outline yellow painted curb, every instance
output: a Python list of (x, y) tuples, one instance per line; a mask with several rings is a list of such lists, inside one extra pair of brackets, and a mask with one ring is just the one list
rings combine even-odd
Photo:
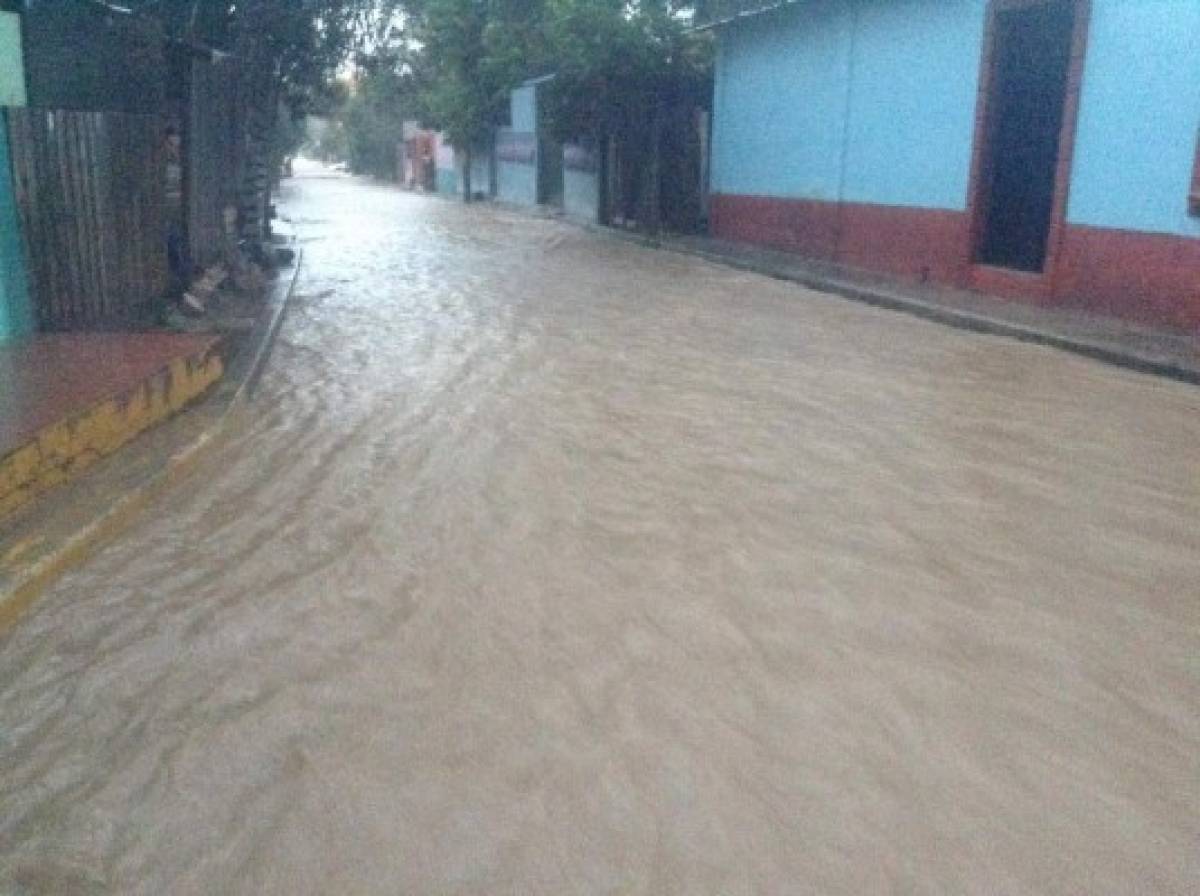
[(178, 358), (124, 395), (103, 401), (73, 418), (53, 424), (40, 431), (32, 441), (0, 459), (0, 521), (34, 498), (69, 480), (120, 448), (141, 433), (174, 415), (206, 392), (224, 375), (222, 356), (210, 348), (204, 355)]
[[(8, 586), (0, 580), (0, 635), (15, 623), (50, 584), (121, 534), (156, 499), (188, 474), (209, 448), (218, 444), (236, 410), (247, 403), (252, 387), (266, 363), (270, 349), (282, 323), (299, 278), (303, 257), (300, 251), (290, 278), (281, 283), (281, 290), (268, 303), (269, 315), (248, 354), (233, 356), (228, 371), (216, 345), (203, 355), (185, 359), (158, 374), (157, 385), (145, 385), (138, 409), (132, 412), (132, 419), (145, 423), (140, 429), (128, 433), (120, 445), (200, 398), (227, 373), (239, 382), (228, 396), (215, 398), (223, 404), (210, 425), (182, 449), (175, 452), (164, 465), (134, 489), (124, 488), (122, 494), (98, 517), (55, 543), (41, 557), (35, 557), (47, 542), (47, 536), (39, 531), (10, 545), (0, 559), (0, 577), (8, 578)], [(94, 424), (92, 431), (107, 431), (102, 425)], [(88, 460), (93, 464), (100, 455)]]

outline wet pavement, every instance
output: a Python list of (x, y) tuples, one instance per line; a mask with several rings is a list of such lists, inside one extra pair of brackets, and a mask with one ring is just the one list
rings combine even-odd
[(1200, 882), (1200, 390), (1042, 348), (954, 330), (496, 208), (472, 208), (341, 178), (299, 178), (283, 197), (307, 251), (298, 295), (256, 399), (229, 439), (125, 537), (62, 581), (0, 639), (0, 892), (549, 894), (1186, 893)]

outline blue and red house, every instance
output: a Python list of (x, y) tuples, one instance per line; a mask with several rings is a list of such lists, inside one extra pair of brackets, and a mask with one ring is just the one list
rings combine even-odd
[(1200, 327), (1200, 0), (810, 0), (734, 2), (711, 14), (718, 36), (713, 142), (711, 223), (714, 234), (917, 280), (963, 287), (1042, 303), (1077, 306), (1132, 319)]

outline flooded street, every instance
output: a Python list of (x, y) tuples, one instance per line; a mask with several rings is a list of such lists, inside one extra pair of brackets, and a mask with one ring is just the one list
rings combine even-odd
[(1200, 885), (1200, 391), (1045, 349), (952, 330), (697, 260), (633, 247), (561, 223), (426, 198), (342, 178), (298, 178), (283, 197), (307, 253), (294, 304), (252, 408), (197, 469), (117, 542), (57, 584), (0, 641), (0, 893), (805, 894), (1183, 894)]

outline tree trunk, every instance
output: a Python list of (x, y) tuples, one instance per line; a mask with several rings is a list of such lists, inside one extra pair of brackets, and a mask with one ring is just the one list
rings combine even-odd
[(270, 164), (272, 136), (275, 125), (274, 98), (276, 91), (273, 84), (254, 91), (257, 95), (252, 101), (248, 109), (246, 152), (245, 166), (239, 192), (239, 208), (240, 236), (254, 255), (263, 250), (269, 229), (268, 210), (272, 183)]
[(463, 151), (464, 164), (463, 165), (463, 199), (464, 203), (471, 203), (473, 199), (472, 192), (472, 151), (468, 148)]
[(270, 156), (278, 104), (279, 88), (278, 60), (262, 38), (268, 27), (266, 4), (261, 0), (243, 4), (237, 25), (235, 52), (241, 62), (242, 74), (240, 93), (243, 118), (242, 157), (238, 179), (237, 201), (240, 238), (250, 255), (260, 258), (264, 252), (268, 228), (267, 214), (271, 187)]

